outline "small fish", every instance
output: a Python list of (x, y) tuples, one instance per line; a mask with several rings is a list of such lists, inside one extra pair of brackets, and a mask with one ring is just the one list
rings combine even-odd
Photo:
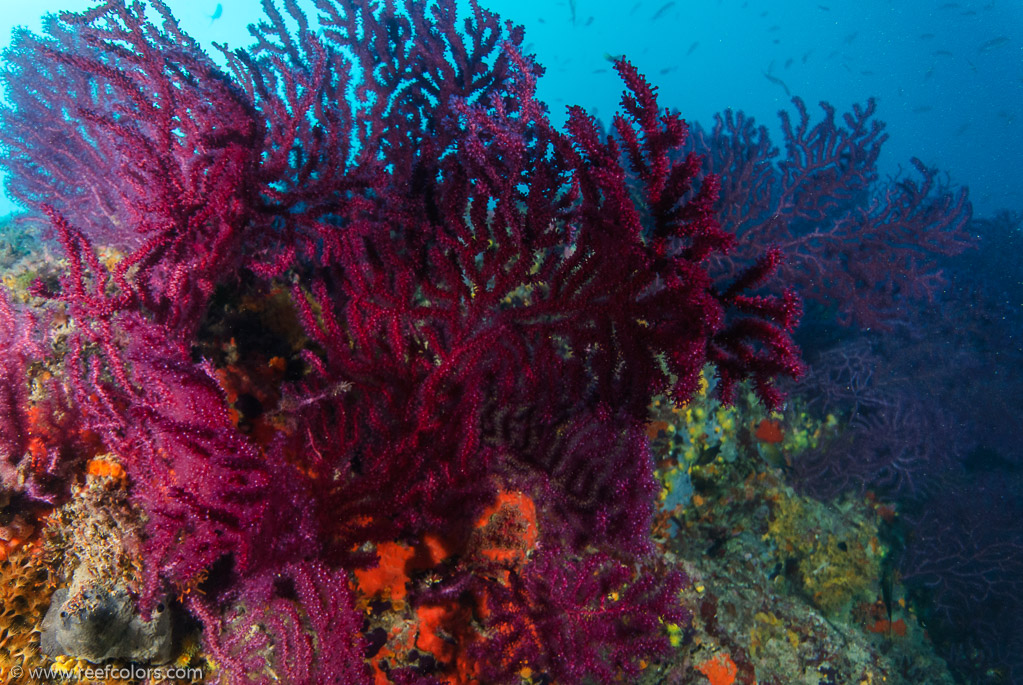
[(1006, 43), (1010, 40), (1007, 36), (999, 36), (986, 41), (979, 46), (978, 52), (985, 52)]
[(577, 18), (576, 13), (576, 4), (575, 0), (569, 0), (570, 18), (571, 24), (575, 27)]
[(933, 54), (937, 56), (946, 56), (950, 57), (954, 56), (952, 52), (947, 50), (938, 50), (933, 52)]
[(949, 9), (953, 9), (959, 7), (958, 3), (951, 2), (953, 3), (945, 3), (941, 5), (940, 5), (938, 9), (946, 10)]
[(801, 58), (801, 63), (806, 64), (809, 58), (813, 51), (811, 50), (803, 55)]
[(843, 42), (848, 45), (853, 43), (858, 36), (858, 32), (854, 32), (844, 37)]
[(871, 70), (861, 70), (861, 75), (866, 76), (871, 76), (875, 75), (875, 72)]
[(216, 6), (214, 11), (211, 16), (210, 14), (211, 24), (222, 16), (223, 12), (223, 6), (220, 2)]
[(664, 14), (677, 4), (673, 1), (667, 3), (657, 10), (651, 18), (651, 21), (655, 21), (664, 15)]
[(923, 40), (930, 40), (934, 38), (935, 38), (935, 34), (931, 33), (925, 33), (918, 36)]
[(960, 136), (964, 134), (970, 126), (970, 122), (966, 122), (957, 128), (955, 132), (955, 136)]
[(699, 42), (697, 41), (692, 43), (688, 50), (685, 56), (689, 56), (693, 54), (698, 47), (699, 46)]
[(768, 28), (768, 32), (775, 32), (780, 30), (782, 28), (778, 25), (772, 25), (772, 26)]
[(584, 26), (590, 26), (594, 21), (595, 20), (594, 16), (590, 16), (585, 23)]
[(924, 79), (927, 80), (933, 77), (935, 72), (935, 67), (932, 66), (924, 75)]
[(830, 7), (823, 5), (819, 5), (817, 6), (820, 10), (825, 11), (830, 11)]
[(967, 10), (965, 11), (960, 13), (960, 16), (975, 16), (978, 14), (977, 11), (973, 10)]
[(794, 63), (794, 59), (792, 58), (788, 58), (785, 62), (783, 68), (785, 69), (789, 69), (792, 65)]
[(630, 11), (630, 16), (635, 14), (640, 8), (642, 6), (642, 2), (637, 2)]
[(934, 108), (931, 106), (923, 105), (921, 106), (917, 106), (912, 109), (912, 113), (917, 114), (925, 113), (930, 111)]
[(608, 69), (604, 68), (593, 69), (592, 73), (597, 74), (604, 73), (608, 73)]
[(781, 79), (774, 76), (767, 72), (763, 72), (763, 74), (768, 81), (783, 88), (787, 96), (791, 97), (791, 92), (788, 86)]
[(609, 53), (604, 53), (603, 57), (607, 62), (615, 63), (624, 59), (625, 55), (623, 54), (614, 55)]

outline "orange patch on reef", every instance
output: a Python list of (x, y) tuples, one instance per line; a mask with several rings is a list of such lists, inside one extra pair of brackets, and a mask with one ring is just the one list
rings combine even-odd
[(41, 437), (33, 437), (28, 440), (27, 447), (33, 458), (33, 463), (40, 463), (47, 457), (47, 449), (45, 443)]
[(529, 552), (534, 548), (538, 539), (537, 515), (534, 502), (524, 493), (514, 491), (499, 493), (494, 504), (485, 509), (475, 524), (474, 539), (477, 551), (484, 559), (504, 565), (517, 566), (525, 563)]
[(707, 677), (711, 685), (732, 685), (735, 681), (738, 669), (728, 653), (722, 653), (714, 658), (704, 662), (697, 667), (697, 670)]
[(87, 475), (98, 477), (107, 477), (119, 480), (124, 479), (126, 474), (122, 466), (114, 462), (103, 459), (92, 459), (87, 463), (86, 470)]
[(772, 421), (764, 418), (758, 425), (754, 434), (756, 438), (762, 442), (770, 444), (776, 444), (782, 442), (784, 435), (782, 430), (780, 421)]
[(886, 619), (880, 619), (866, 626), (866, 629), (870, 632), (879, 634), (886, 633), (893, 633), (900, 637), (905, 637), (907, 633), (907, 626), (903, 618), (901, 618), (893, 622), (891, 622)]
[(384, 542), (377, 545), (378, 565), (372, 568), (354, 570), (357, 588), (363, 596), (368, 598), (382, 596), (394, 602), (403, 602), (407, 592), (407, 583), (409, 579), (406, 568), (407, 563), (413, 556), (416, 550), (403, 544), (392, 542)]
[(657, 438), (661, 431), (666, 431), (671, 426), (668, 422), (661, 420), (652, 421), (647, 424), (646, 433), (647, 437), (652, 440)]
[(422, 570), (431, 568), (457, 553), (460, 547), (454, 540), (434, 533), (427, 533), (415, 547), (414, 555), (410, 560), (408, 566), (411, 570)]
[(471, 626), (471, 611), (466, 606), (451, 602), (438, 605), (428, 605), (420, 607), (417, 612), (419, 631), (416, 641), (416, 647), (433, 655), (439, 663), (448, 665), (450, 671), (441, 681), (451, 685), (467, 685), (477, 682), (475, 678), (478, 670), (476, 664), (468, 659), (464, 648), (476, 638), (476, 633)]

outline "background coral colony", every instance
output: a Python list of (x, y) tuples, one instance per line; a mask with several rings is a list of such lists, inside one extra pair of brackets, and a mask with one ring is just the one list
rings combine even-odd
[(749, 1), (515, 4), (504, 19), (475, 4), (335, 2), (196, 5), (113, 1), (40, 23), (28, 16), (5, 51), (0, 136), (11, 214), (4, 223), (0, 304), (0, 667), (71, 670), (105, 662), (198, 668), (210, 682), (540, 683), (1023, 682), (1023, 451), (1015, 433), (1023, 390), (1020, 178), (1020, 7), (1010, 3), (788, 3), (783, 7)]

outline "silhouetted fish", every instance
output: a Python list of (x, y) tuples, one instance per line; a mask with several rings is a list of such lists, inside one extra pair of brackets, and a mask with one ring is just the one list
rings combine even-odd
[(822, 5), (818, 5), (818, 8), (822, 10), (823, 11), (830, 11), (830, 7)]
[(697, 49), (699, 45), (699, 44), (698, 40), (697, 42), (693, 42), (689, 48), (686, 54), (686, 56), (690, 56)]
[(660, 8), (652, 15), (651, 20), (656, 20), (663, 16), (667, 11), (674, 7), (676, 3), (673, 1), (667, 3)]
[(781, 79), (774, 76), (767, 72), (763, 72), (764, 76), (773, 84), (781, 86), (785, 91), (787, 96), (791, 97), (791, 93), (789, 87)]
[(211, 20), (211, 24), (222, 16), (223, 12), (223, 7), (221, 3), (218, 3), (216, 6), (214, 11), (212, 15), (210, 15)]
[(923, 105), (912, 108), (912, 112), (916, 114), (925, 113), (930, 111), (934, 108), (931, 106)]
[(980, 52), (985, 52), (1006, 43), (1010, 40), (1007, 36), (998, 36), (982, 43), (977, 50)]
[(934, 38), (936, 34), (930, 33), (925, 33), (920, 35), (920, 39), (926, 40), (930, 40)]

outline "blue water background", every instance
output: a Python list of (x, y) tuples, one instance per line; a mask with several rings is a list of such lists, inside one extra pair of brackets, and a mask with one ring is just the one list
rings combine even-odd
[[(989, 216), (999, 209), (1023, 209), (1020, 166), (1023, 159), (1023, 4), (1016, 0), (992, 0), (984, 2), (807, 0), (601, 1), (483, 0), (482, 5), (525, 27), (527, 48), (549, 69), (538, 87), (556, 122), (564, 121), (565, 106), (577, 103), (606, 118), (615, 110), (622, 89), (606, 56), (625, 54), (660, 88), (662, 105), (679, 109), (687, 119), (710, 125), (713, 114), (727, 108), (742, 109), (771, 128), (776, 144), (781, 141), (776, 111), (791, 105), (783, 87), (766, 75), (783, 81), (792, 94), (804, 98), (816, 115), (816, 102), (826, 99), (842, 112), (874, 95), (879, 101), (878, 117), (887, 122), (890, 136), (881, 160), (882, 174), (895, 174), (913, 155), (948, 172), (953, 182), (969, 186), (977, 215)], [(217, 2), (168, 0), (183, 27), (207, 47), (215, 40), (236, 47), (250, 44), (245, 25), (263, 16), (259, 0), (226, 0), (216, 21)], [(95, 4), (76, 0), (50, 0), (22, 5), (7, 1), (0, 19), (0, 38), (6, 47), (14, 24), (39, 30), (39, 16), (46, 11), (81, 10)], [(7, 198), (0, 198), (0, 216), (15, 208)]]

